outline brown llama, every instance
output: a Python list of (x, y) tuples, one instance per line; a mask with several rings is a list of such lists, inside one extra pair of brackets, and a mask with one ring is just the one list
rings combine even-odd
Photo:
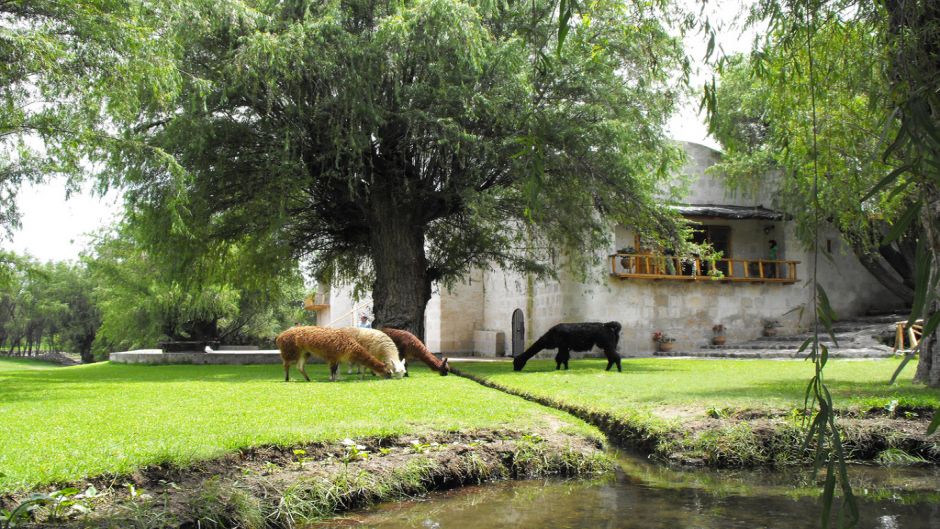
[(390, 337), (395, 344), (398, 350), (400, 359), (413, 359), (422, 361), (432, 369), (440, 373), (440, 375), (445, 376), (451, 371), (446, 357), (441, 360), (434, 356), (424, 344), (414, 335), (407, 331), (385, 327), (380, 330)]
[(285, 381), (289, 381), (289, 367), (294, 364), (308, 382), (310, 378), (303, 367), (308, 358), (316, 357), (325, 361), (330, 366), (330, 381), (335, 381), (339, 362), (350, 362), (365, 366), (377, 375), (390, 378), (392, 374), (392, 366), (387, 365), (373, 356), (351, 336), (339, 329), (310, 326), (291, 327), (278, 335), (276, 341), (284, 367)]

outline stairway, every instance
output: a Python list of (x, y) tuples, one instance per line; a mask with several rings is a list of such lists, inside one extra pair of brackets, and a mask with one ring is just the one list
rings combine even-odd
[[(820, 329), (820, 343), (828, 346), (830, 358), (887, 358), (894, 355), (892, 346), (886, 345), (883, 339), (887, 338), (893, 344), (896, 322), (906, 320), (908, 316), (903, 314), (888, 314), (873, 316), (865, 316), (836, 322), (833, 328), (837, 346), (826, 333), (824, 329)], [(765, 359), (804, 358), (808, 352), (797, 352), (806, 339), (813, 335), (806, 333), (793, 335), (781, 335), (770, 337), (763, 337), (742, 343), (728, 344), (722, 346), (704, 345), (692, 351), (655, 352), (655, 356), (672, 357), (722, 358)]]

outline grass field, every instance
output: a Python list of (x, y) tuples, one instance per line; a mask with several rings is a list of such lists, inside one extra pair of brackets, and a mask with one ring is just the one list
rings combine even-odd
[(329, 383), (325, 365), (308, 366), (313, 383), (297, 382), (283, 383), (281, 366), (137, 366), (106, 363), (55, 369), (37, 363), (0, 359), (0, 492), (19, 490), (53, 482), (70, 481), (105, 473), (125, 473), (144, 465), (162, 462), (184, 464), (245, 446), (339, 440), (349, 437), (419, 434), (424, 432), (500, 428), (517, 430), (568, 422), (571, 430), (601, 436), (595, 429), (578, 420), (454, 376), (442, 377), (420, 366), (413, 369), (411, 377), (399, 381), (368, 378), (363, 382), (350, 375), (338, 383)]
[[(594, 428), (568, 416), (455, 376), (441, 377), (420, 366), (405, 380), (386, 380), (349, 376), (337, 383), (328, 383), (325, 365), (309, 366), (314, 383), (281, 382), (281, 366), (139, 366), (108, 363), (62, 368), (29, 361), (0, 358), (0, 493), (107, 473), (125, 473), (147, 464), (171, 462), (183, 465), (243, 447), (270, 444), (286, 445), (351, 438), (476, 429), (527, 430), (562, 423), (570, 430), (599, 436)], [(707, 408), (791, 409), (800, 406), (813, 365), (805, 362), (769, 361), (635, 359), (623, 361), (624, 373), (605, 372), (602, 360), (574, 360), (570, 371), (554, 371), (554, 361), (530, 361), (524, 372), (512, 372), (509, 363), (461, 363), (458, 368), (513, 389), (616, 415), (668, 409), (691, 410), (697, 417)], [(895, 387), (884, 384), (897, 365), (895, 360), (861, 361), (830, 361), (825, 372), (838, 408), (877, 408), (894, 401), (907, 408), (940, 407), (940, 392), (909, 383), (915, 366), (908, 366)]]
[[(461, 364), (460, 369), (513, 389), (590, 409), (612, 412), (670, 407), (710, 408), (715, 407), (791, 409), (802, 405), (805, 389), (813, 373), (813, 364), (801, 361), (741, 360), (632, 359), (623, 361), (623, 373), (605, 372), (606, 360), (572, 360), (570, 371), (555, 371), (553, 360), (530, 361), (522, 372), (513, 372), (505, 365), (487, 363)], [(894, 400), (906, 407), (940, 407), (940, 391), (911, 383), (916, 363), (908, 363), (895, 386), (885, 384), (900, 362), (890, 359), (886, 360), (856, 361), (830, 360), (825, 369), (825, 380), (832, 392), (835, 405), (840, 409), (881, 407)]]

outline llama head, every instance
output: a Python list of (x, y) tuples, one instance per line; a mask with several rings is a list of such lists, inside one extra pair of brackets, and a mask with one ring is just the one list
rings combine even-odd
[(513, 358), (513, 367), (514, 371), (521, 371), (526, 364), (527, 360), (521, 356), (517, 356)]
[(448, 360), (445, 356), (442, 360), (439, 370), (440, 375), (443, 376), (447, 376), (450, 371), (450, 367), (448, 363)]
[(386, 364), (386, 368), (388, 369), (390, 373), (393, 378), (401, 378), (405, 375), (406, 371), (405, 363), (401, 359), (395, 358), (391, 360), (391, 364)]

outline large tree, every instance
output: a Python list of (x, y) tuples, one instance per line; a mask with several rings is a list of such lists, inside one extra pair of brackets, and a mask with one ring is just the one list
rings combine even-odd
[(940, 5), (931, 0), (884, 0), (887, 17), (885, 40), (892, 54), (886, 72), (893, 89), (893, 100), (900, 129), (888, 151), (896, 150), (908, 161), (904, 175), (888, 181), (895, 187), (912, 187), (920, 199), (915, 203), (916, 224), (919, 228), (924, 257), (917, 262), (920, 268), (919, 289), (921, 294), (915, 301), (915, 314), (922, 314), (926, 321), (920, 359), (915, 379), (940, 388), (940, 339), (935, 332), (940, 321), (940, 93), (937, 89), (940, 84)]
[(371, 288), (377, 323), (423, 332), (423, 317), (433, 281), (455, 281), (472, 267), (496, 265), (539, 273), (551, 273), (556, 255), (575, 268), (582, 267), (607, 239), (611, 220), (669, 233), (672, 225), (650, 198), (658, 182), (672, 171), (681, 155), (664, 137), (663, 126), (678, 98), (676, 86), (685, 64), (679, 43), (664, 28), (654, 2), (605, 0), (594, 4), (590, 13), (569, 20), (565, 46), (558, 47), (553, 1), (491, 2), (451, 0), (292, 2), (247, 1), (193, 15), (190, 24), (177, 27), (188, 84), (176, 106), (166, 111), (144, 111), (124, 129), (127, 136), (173, 156), (178, 165), (168, 167), (125, 151), (110, 160), (113, 174), (125, 184), (133, 222), (148, 229), (153, 249), (181, 256), (206, 255), (231, 242), (255, 253), (257, 267), (277, 268), (297, 257), (310, 259), (320, 277), (333, 281), (352, 280)]

